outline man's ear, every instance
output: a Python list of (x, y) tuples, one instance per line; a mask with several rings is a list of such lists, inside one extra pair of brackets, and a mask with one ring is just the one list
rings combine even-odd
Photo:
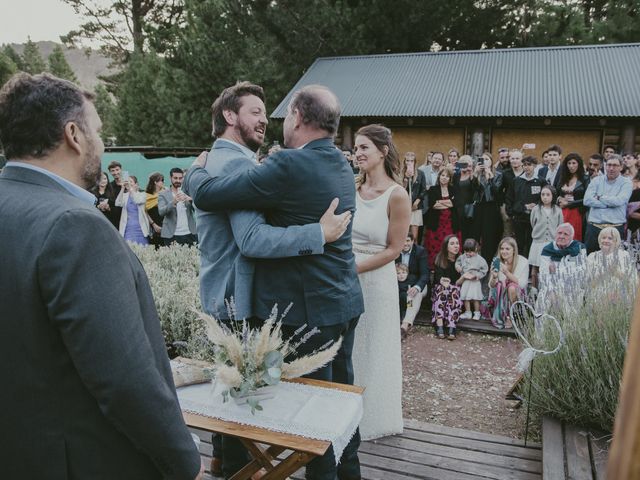
[(294, 117), (294, 128), (300, 128), (303, 124), (303, 119), (301, 114), (299, 110), (298, 109), (294, 109), (293, 113)]
[(231, 110), (223, 110), (223, 115), (228, 126), (234, 126), (236, 122), (237, 118), (237, 113), (236, 113)]
[(73, 122), (68, 122), (64, 128), (64, 133), (63, 138), (67, 146), (74, 151), (79, 155), (82, 155), (83, 150), (80, 141), (80, 136), (82, 133), (77, 124)]

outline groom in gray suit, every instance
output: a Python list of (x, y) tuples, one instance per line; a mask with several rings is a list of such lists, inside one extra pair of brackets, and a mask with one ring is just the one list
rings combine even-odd
[[(317, 222), (329, 202), (338, 197), (341, 211), (353, 211), (355, 207), (355, 186), (351, 169), (341, 153), (333, 143), (340, 117), (340, 106), (334, 94), (323, 86), (308, 86), (296, 92), (291, 100), (283, 127), (286, 148), (268, 157), (263, 164), (233, 175), (210, 176), (203, 168), (196, 168), (204, 160), (202, 155), (185, 178), (186, 189), (198, 208), (209, 211), (227, 211), (231, 209), (263, 209), (269, 224), (276, 226), (301, 226)], [(274, 303), (283, 306), (292, 302), (293, 306), (284, 320), (283, 333), (290, 336), (301, 325), (319, 329), (319, 333), (301, 346), (297, 353), (303, 355), (317, 349), (328, 341), (343, 338), (342, 346), (333, 362), (310, 376), (315, 378), (343, 383), (353, 383), (352, 351), (355, 326), (364, 308), (361, 289), (357, 277), (349, 227), (339, 239), (326, 245), (323, 254), (274, 259), (260, 259), (256, 261), (252, 311), (260, 318), (267, 318)], [(332, 449), (308, 464), (305, 475), (310, 480), (359, 479), (360, 471), (357, 453), (360, 438), (357, 431), (341, 457), (340, 465), (336, 468)]]
[[(205, 311), (221, 321), (248, 319), (253, 326), (258, 322), (252, 309), (252, 294), (255, 258), (297, 257), (324, 254), (324, 244), (333, 242), (343, 234), (350, 221), (351, 213), (347, 211), (338, 216), (333, 214), (339, 202), (333, 201), (318, 223), (277, 227), (267, 224), (263, 214), (255, 210), (204, 211), (197, 209), (197, 226), (201, 256), (200, 273), (201, 300)], [(255, 152), (263, 143), (267, 122), (263, 88), (245, 81), (225, 89), (212, 105), (213, 134), (216, 139), (209, 154), (206, 169), (210, 175), (236, 175), (249, 169), (256, 165)], [(214, 435), (212, 442), (214, 446), (211, 469), (215, 473), (223, 473), (227, 479), (247, 463), (245, 449), (238, 440), (232, 437)], [(232, 300), (233, 319), (224, 302)]]
[(0, 176), (0, 313), (0, 336), (3, 340), (3, 359), (0, 364), (3, 392), (0, 396), (0, 431), (4, 440), (0, 453), (1, 478), (157, 479), (162, 478), (191, 480), (202, 477), (201, 458), (182, 418), (160, 325), (147, 277), (138, 259), (103, 214), (95, 208), (95, 197), (84, 189), (94, 186), (100, 174), (100, 158), (104, 148), (99, 135), (101, 124), (90, 95), (69, 82), (46, 74), (33, 76), (22, 73), (13, 76), (0, 91), (0, 138), (8, 161)]

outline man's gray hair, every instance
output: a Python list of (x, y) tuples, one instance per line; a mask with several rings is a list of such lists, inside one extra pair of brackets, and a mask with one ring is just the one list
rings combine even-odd
[(605, 161), (605, 163), (609, 163), (609, 161), (613, 160), (617, 160), (621, 166), (622, 164), (623, 166), (622, 158), (620, 155), (616, 154), (611, 154)]
[(556, 232), (558, 232), (561, 228), (565, 228), (569, 230), (572, 237), (572, 239), (575, 235), (575, 230), (572, 224), (567, 222), (561, 224), (557, 227)]
[(294, 93), (289, 106), (291, 112), (298, 110), (305, 125), (310, 125), (327, 132), (333, 137), (336, 135), (340, 119), (341, 112), (341, 108), (338, 100), (334, 93), (326, 87), (321, 85), (310, 85), (302, 88)]

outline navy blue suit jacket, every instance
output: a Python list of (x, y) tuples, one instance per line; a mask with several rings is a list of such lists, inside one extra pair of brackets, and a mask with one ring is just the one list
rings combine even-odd
[[(237, 175), (210, 177), (204, 169), (196, 168), (189, 172), (187, 180), (189, 191), (197, 208), (207, 211), (237, 209), (262, 209), (269, 224), (276, 226), (304, 225), (318, 222), (335, 196), (340, 200), (337, 213), (355, 210), (355, 185), (352, 171), (341, 152), (335, 148), (331, 139), (325, 138), (309, 142), (303, 149), (286, 149), (269, 156), (264, 163)], [(337, 241), (325, 245), (324, 254), (308, 256), (305, 251), (298, 257), (256, 260), (254, 281), (254, 312), (258, 317), (267, 318), (276, 302), (281, 312), (289, 303), (294, 304), (282, 323), (289, 325), (327, 326), (344, 323), (360, 315), (364, 310), (362, 294), (357, 276), (351, 238), (351, 224), (346, 231)]]

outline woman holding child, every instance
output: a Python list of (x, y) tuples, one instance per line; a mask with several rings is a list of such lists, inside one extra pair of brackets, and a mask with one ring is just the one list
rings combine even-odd
[(358, 180), (352, 237), (357, 269), (364, 299), (365, 311), (360, 318), (355, 334), (353, 353), (353, 365), (356, 384), (366, 387), (364, 395), (364, 412), (360, 427), (361, 438), (367, 440), (402, 432), (402, 381), (400, 319), (397, 278), (394, 262), (400, 253), (406, 239), (411, 215), (411, 202), (407, 193), (399, 182), (400, 160), (389, 129), (381, 125), (367, 125), (356, 132), (355, 153), (361, 174)]

